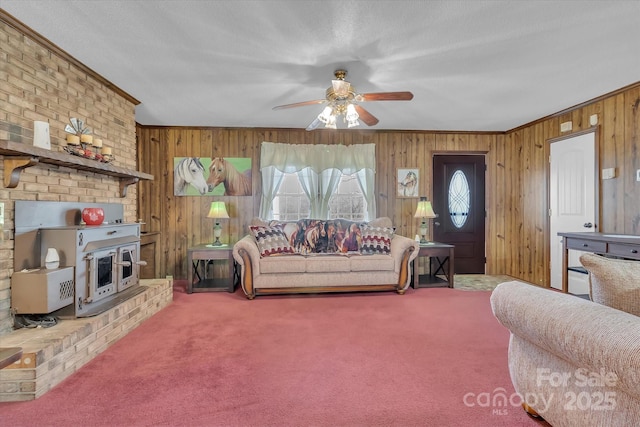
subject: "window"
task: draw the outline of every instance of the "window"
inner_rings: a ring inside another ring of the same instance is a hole
[[[470,210],[470,188],[465,174],[460,170],[456,170],[453,175],[449,187],[448,201],[451,219],[455,227],[462,228],[466,221]]]
[[[357,174],[346,175],[342,173],[337,189],[333,194],[329,202],[329,219],[342,218],[357,221],[363,221],[367,219],[366,201],[358,182]]]
[[[366,201],[358,182],[357,174],[341,174],[337,187],[333,192],[329,200],[329,219],[342,218],[357,221],[363,221],[367,219]],[[273,201],[273,219],[288,221],[311,217],[311,206],[310,201],[304,191],[296,173],[283,173],[282,182],[276,196]]]
[[[294,220],[302,218],[314,218],[319,219],[342,218],[356,220],[366,220],[375,218],[375,144],[334,145],[314,144],[282,144],[263,142],[261,149],[261,159],[262,195],[260,203],[260,217],[264,219]]]
[[[281,185],[273,201],[273,219],[284,221],[296,220],[310,217],[310,203],[309,199],[305,194],[299,181],[296,173],[285,173],[282,179]]]

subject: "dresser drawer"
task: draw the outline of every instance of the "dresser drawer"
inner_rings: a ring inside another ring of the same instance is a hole
[[[604,254],[607,250],[607,246],[606,242],[602,241],[594,241],[590,240],[565,237],[568,249],[584,251]]]
[[[627,258],[640,260],[640,246],[636,245],[630,245],[619,243],[610,243],[608,253],[610,255],[622,257]]]

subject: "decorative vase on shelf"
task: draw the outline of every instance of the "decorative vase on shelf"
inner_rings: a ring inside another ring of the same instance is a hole
[[[54,248],[49,248],[48,247],[47,252],[45,259],[45,265],[46,269],[57,269],[59,266],[60,260],[59,255],[56,249]]]

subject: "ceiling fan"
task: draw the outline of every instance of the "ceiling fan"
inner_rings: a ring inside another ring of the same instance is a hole
[[[332,86],[326,89],[326,98],[276,106],[273,110],[283,109],[318,104],[328,104],[318,116],[306,129],[308,131],[314,130],[323,122],[326,128],[336,129],[336,118],[342,115],[349,128],[360,125],[359,120],[370,126],[377,124],[379,120],[360,105],[361,102],[380,101],[407,101],[413,99],[413,94],[407,91],[393,92],[363,93],[363,94],[357,93],[355,88],[345,78],[348,71],[342,70],[336,70],[334,73],[336,79],[332,81]]]

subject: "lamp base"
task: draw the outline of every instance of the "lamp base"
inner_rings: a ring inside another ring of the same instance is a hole
[[[216,240],[210,245],[213,246],[221,246],[223,245],[221,241],[220,241],[218,237],[216,237]]]

